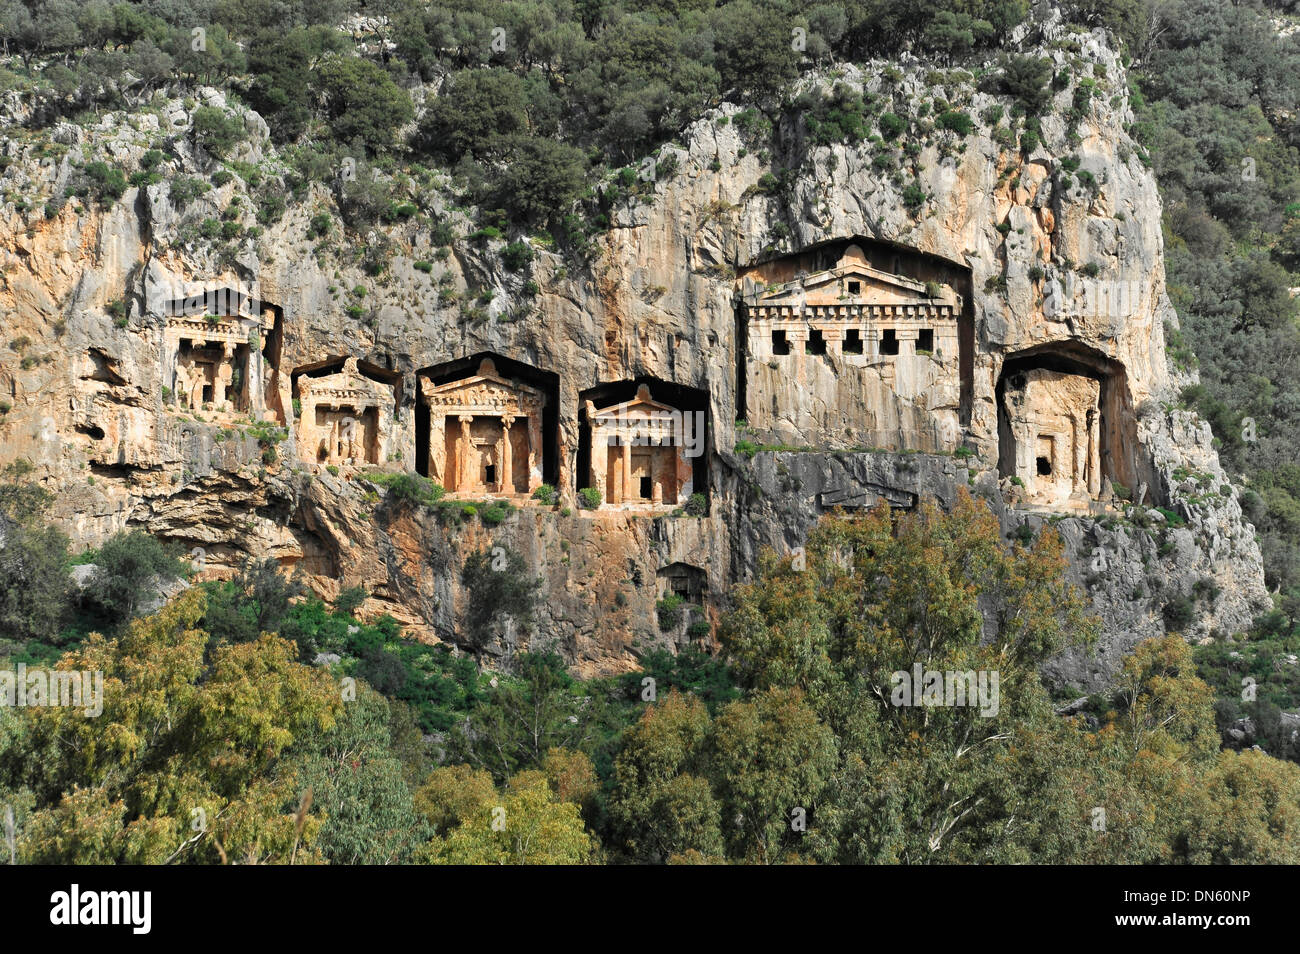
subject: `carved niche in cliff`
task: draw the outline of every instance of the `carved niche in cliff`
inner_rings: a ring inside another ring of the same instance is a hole
[[[395,439],[393,417],[394,395],[390,387],[373,380],[360,372],[355,358],[348,357],[335,373],[297,377],[297,392],[300,410],[297,416],[297,442],[301,458],[319,465],[354,467],[382,463]]]
[[[1029,500],[1057,508],[1087,505],[1088,500],[1097,496],[1100,487],[1099,382],[1091,377],[1043,369],[1032,369],[1013,375],[1003,392],[1004,409],[1014,448],[1011,476],[1019,479]]]
[[[441,483],[448,492],[460,495],[528,495],[542,484],[544,392],[521,381],[499,375],[491,358],[483,358],[475,375],[437,385],[424,376],[420,378],[421,396],[428,413],[428,475]]]
[[[1122,364],[1076,341],[1046,343],[1005,357],[997,388],[999,431],[999,470],[1008,487],[1027,504],[1055,510],[1089,510],[1102,492],[1106,480],[1132,488],[1150,480],[1143,467],[1136,434],[1136,418],[1129,404],[1126,374]]]
[[[705,599],[707,592],[707,576],[702,568],[682,562],[675,562],[657,570],[657,579],[660,599],[676,596],[688,603],[701,604]]]
[[[908,250],[839,243],[751,267],[741,277],[739,308],[743,323],[743,373],[739,375],[741,410],[751,426],[784,442],[829,446],[873,446],[893,449],[950,450],[960,441],[961,422],[969,417],[971,322],[965,317],[966,299],[958,290],[969,277],[957,267]]]
[[[660,601],[677,598],[681,609],[678,626],[678,634],[692,637],[696,622],[707,622],[707,615],[704,610],[708,595],[707,573],[701,568],[684,562],[674,562],[658,570],[656,576]],[[659,625],[663,626],[663,617],[659,616]]]
[[[163,382],[175,406],[191,411],[205,410],[219,415],[236,414],[275,419],[267,404],[268,377],[275,371],[263,352],[263,342],[274,333],[278,309],[273,305],[232,289],[221,288],[166,302],[162,352]]]
[[[642,383],[631,400],[598,408],[592,400],[585,401],[586,422],[590,430],[590,469],[588,486],[601,490],[604,507],[637,508],[676,507],[694,492],[694,459],[703,449],[703,413],[686,411],[652,399],[648,385]]]

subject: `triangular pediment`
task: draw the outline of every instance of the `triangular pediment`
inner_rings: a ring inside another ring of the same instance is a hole
[[[764,287],[760,285],[744,293],[748,306],[763,309],[788,309],[798,313],[806,309],[915,306],[919,308],[947,308],[961,310],[962,299],[952,286],[943,282],[926,281],[882,270],[870,264],[860,248],[851,245],[833,267],[810,273],[802,273],[792,280]]]
[[[429,397],[452,397],[459,394],[467,395],[486,393],[512,396],[519,395],[541,397],[540,391],[523,384],[493,375],[476,374],[470,377],[456,380],[439,385],[426,388],[424,393]]]
[[[652,399],[646,386],[642,385],[638,390],[636,397],[626,402],[595,410],[594,414],[596,418],[607,417],[626,418],[639,416],[649,418],[661,417],[672,414],[680,413],[678,409]]]
[[[918,304],[930,303],[932,299],[927,295],[924,283],[859,264],[854,264],[807,275],[801,279],[771,287],[758,296],[758,305],[820,305],[898,303],[914,302]]]
[[[378,385],[364,376],[356,373],[340,372],[335,374],[325,375],[307,378],[304,383],[304,387],[317,390],[325,388],[348,388],[361,391],[378,391]]]
[[[502,377],[497,373],[495,363],[491,358],[485,358],[480,362],[477,372],[470,376],[453,380],[434,386],[426,378],[421,381],[422,391],[426,398],[444,403],[454,400],[458,394],[471,401],[490,396],[500,399],[511,398],[540,403],[544,403],[544,394],[539,390],[514,380]]]
[[[173,320],[204,318],[210,314],[226,321],[245,320],[263,323],[268,319],[267,310],[270,304],[246,290],[227,286],[215,286],[211,288],[195,290],[186,296],[165,301],[162,306],[163,314]]]

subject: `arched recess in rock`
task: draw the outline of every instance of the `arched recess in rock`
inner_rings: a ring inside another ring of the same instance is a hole
[[[1030,496],[1067,508],[1083,506],[1096,495],[1106,479],[1134,491],[1143,482],[1149,487],[1148,503],[1154,503],[1158,482],[1153,479],[1151,464],[1138,442],[1136,417],[1124,364],[1077,340],[1044,343],[1005,355],[996,386],[998,417],[1000,477],[1020,478]]]

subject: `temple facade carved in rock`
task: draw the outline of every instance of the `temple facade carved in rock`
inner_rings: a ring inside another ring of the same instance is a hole
[[[1086,508],[1100,491],[1100,385],[1096,378],[1039,368],[1016,373],[1007,383],[1002,398],[1013,447],[1013,477],[1021,482],[1028,502],[1056,509]]]
[[[740,305],[744,315],[746,416],[750,426],[771,431],[782,442],[828,446],[860,445],[894,449],[947,450],[960,439],[961,340],[959,324],[965,302],[950,284],[911,278],[874,267],[858,245],[848,245],[833,266],[770,285],[762,283],[762,266],[743,282]]]
[[[317,376],[303,376],[297,381],[300,410],[297,415],[299,456],[318,465],[355,467],[378,464],[387,458],[388,450],[394,439],[392,410],[394,402],[392,389],[367,377],[358,370],[356,358],[347,358],[341,369],[334,373]]]
[[[591,430],[591,464],[589,485],[601,491],[605,507],[635,508],[658,507],[674,508],[694,493],[692,449],[702,447],[699,417],[653,399],[647,385],[641,384],[632,400],[597,409],[592,401],[587,401],[586,418]]]
[[[803,354],[827,354],[842,357],[850,364],[879,363],[888,382],[905,397],[915,397],[918,381],[914,366],[903,359],[925,356],[954,369],[958,351],[958,319],[962,306],[961,298],[948,286],[931,285],[871,268],[858,246],[850,246],[834,268],[762,290],[748,310],[748,352],[756,360]]]
[[[547,396],[539,389],[499,374],[492,359],[484,359],[473,376],[436,385],[423,376],[420,381],[421,395],[429,414],[428,476],[442,484],[448,493],[463,495],[528,495],[543,483],[542,418]]]
[[[166,303],[162,350],[163,380],[176,407],[191,411],[205,410],[221,415],[239,414],[259,418],[269,416],[266,401],[267,369],[262,350],[262,340],[275,328],[276,310],[273,305],[230,289],[216,289]]]

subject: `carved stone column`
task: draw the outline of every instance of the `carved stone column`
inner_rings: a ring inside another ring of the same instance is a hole
[[[826,346],[827,353],[837,359],[842,356],[843,341],[845,334],[845,326],[841,325],[827,326],[821,329]]]
[[[445,415],[437,408],[431,408],[430,413],[427,468],[429,477],[444,484],[444,490],[449,480],[449,475],[447,471],[446,452]]]
[[[1037,428],[1031,423],[1021,422],[1013,427],[1016,443],[1016,475],[1020,477],[1025,486],[1026,491],[1033,493],[1038,491],[1035,461]]]
[[[515,418],[510,415],[502,415],[501,422],[503,427],[502,444],[500,486],[500,492],[505,493],[514,493],[514,488],[512,474],[512,452],[510,430]]]
[[[543,454],[541,407],[529,409],[527,420],[528,454],[527,465],[528,469],[527,490],[529,494],[542,484]]]
[[[1070,417],[1071,429],[1071,487],[1072,493],[1078,493],[1084,491],[1086,484],[1087,448],[1087,433],[1085,424],[1075,417]]]
[[[1088,469],[1087,486],[1089,494],[1095,497],[1100,493],[1100,484],[1101,478],[1099,444],[1099,414],[1096,409],[1090,409],[1088,413]]]
[[[462,415],[458,417],[461,427],[461,433],[457,443],[457,480],[456,491],[464,493],[470,487],[469,461],[471,442],[470,426],[473,419],[471,415]]]
[[[649,456],[649,474],[651,482],[651,502],[655,505],[660,505],[664,502],[663,493],[663,485],[667,478],[666,470],[661,463],[662,452],[656,451]],[[672,447],[672,451],[676,451],[676,447]]]
[[[580,477],[578,488],[587,487],[593,487],[601,490],[603,495],[606,491],[606,477],[608,465],[608,440],[602,428],[593,427],[592,430],[589,473]]]
[[[232,343],[227,341],[222,344],[223,361],[214,369],[213,394],[213,409],[221,409],[226,401],[226,385],[231,379],[231,368],[234,356]]]
[[[763,317],[751,317],[748,323],[747,334],[747,345],[750,358],[756,361],[772,357],[771,338],[771,321],[764,310],[757,313]]]
[[[625,436],[625,442],[623,446],[623,482],[622,495],[624,502],[637,499],[640,495],[634,488],[632,472],[632,449],[631,436]]]

